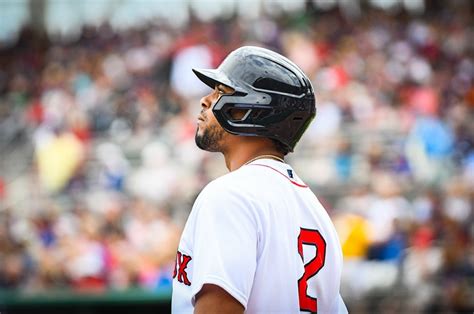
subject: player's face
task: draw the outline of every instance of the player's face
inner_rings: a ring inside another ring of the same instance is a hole
[[[195,138],[196,145],[200,148],[212,152],[222,152],[222,146],[228,133],[222,128],[216,119],[212,111],[213,107],[220,97],[222,95],[231,94],[235,91],[231,88],[220,84],[216,86],[214,90],[209,94],[201,99],[202,110],[198,118],[197,127]]]

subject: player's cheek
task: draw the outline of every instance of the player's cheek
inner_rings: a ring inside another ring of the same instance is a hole
[[[209,110],[207,115],[207,119],[209,122],[214,124],[214,123],[218,124],[218,123],[213,111],[211,110]]]

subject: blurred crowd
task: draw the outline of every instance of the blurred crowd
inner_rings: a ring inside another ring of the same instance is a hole
[[[66,43],[51,42],[26,29],[15,46],[0,52],[0,288],[37,291],[68,288],[89,291],[140,287],[151,290],[170,285],[171,268],[181,229],[195,197],[206,183],[226,171],[220,156],[199,151],[193,143],[200,98],[208,89],[192,76],[191,67],[216,67],[230,51],[244,44],[262,45],[286,54],[310,76],[316,90],[318,114],[294,153],[287,158],[322,201],[333,218],[343,246],[345,261],[342,293],[353,311],[471,311],[474,307],[474,61],[470,10],[453,6],[419,15],[393,14],[371,9],[355,20],[335,10],[323,14],[310,11],[249,21],[233,17],[208,23],[192,19],[185,29],[158,23],[118,33],[105,26],[84,29],[79,40]]]

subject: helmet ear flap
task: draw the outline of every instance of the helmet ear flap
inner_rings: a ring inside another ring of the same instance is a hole
[[[261,121],[270,115],[270,114],[272,110],[271,108],[259,108],[254,110],[251,118],[255,121]]]
[[[229,120],[233,122],[242,122],[246,120],[248,118],[252,111],[252,109],[246,108],[248,109],[241,108],[237,108],[233,106],[226,108],[224,113]]]

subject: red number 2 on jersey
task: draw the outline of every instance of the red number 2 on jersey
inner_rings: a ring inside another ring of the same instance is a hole
[[[304,272],[302,276],[298,281],[298,287],[300,310],[303,311],[317,312],[317,299],[307,295],[307,290],[308,286],[307,282],[311,277],[315,276],[324,265],[326,252],[326,242],[318,230],[314,230],[301,228],[298,238],[298,251],[304,263],[303,244],[308,245],[312,245],[316,247],[316,256],[304,265]]]

